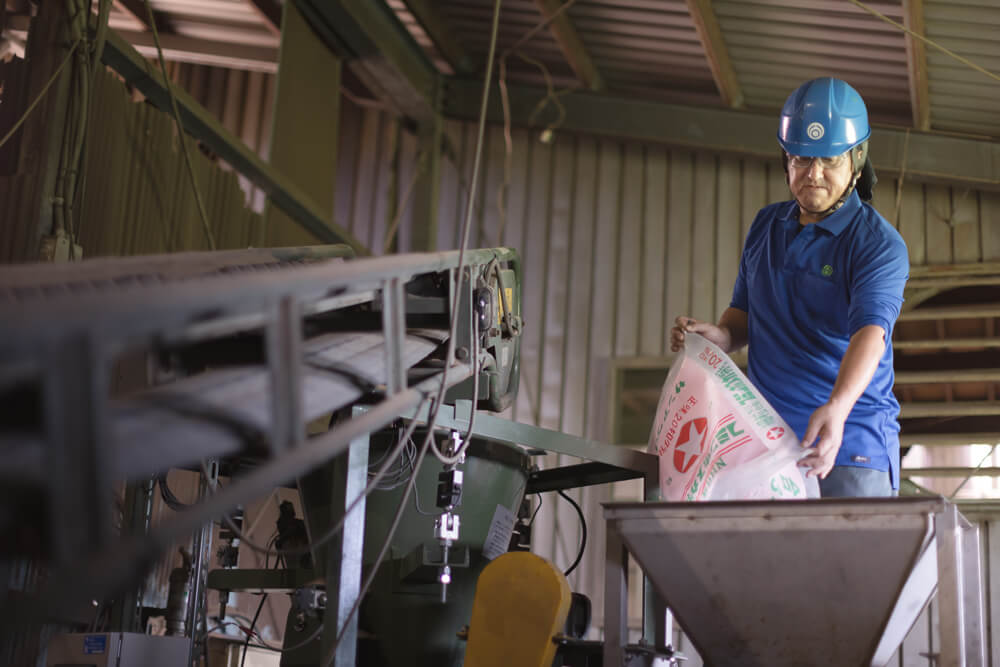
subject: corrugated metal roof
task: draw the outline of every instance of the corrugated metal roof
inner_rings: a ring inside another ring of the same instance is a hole
[[[835,76],[851,83],[865,97],[872,119],[884,122],[909,124],[912,120],[904,33],[845,2],[819,2],[807,0],[718,0],[713,5],[748,107],[769,110],[779,108],[799,82],[820,76]],[[883,2],[872,4],[895,21],[902,21],[901,2]]]
[[[933,48],[928,48],[927,53],[932,128],[1000,137],[1000,83]],[[1000,3],[994,0],[924,0],[924,9],[928,38],[994,73],[1000,73]]]
[[[721,40],[746,108],[768,112],[776,111],[796,84],[811,77],[830,75],[846,79],[864,95],[874,122],[915,127],[906,34],[847,0],[716,0],[706,4],[717,21]],[[663,100],[702,106],[723,106],[706,48],[686,0],[566,0],[573,3],[565,13],[609,94],[645,100]],[[232,58],[247,69],[262,70],[261,58],[276,56],[279,39],[274,17],[283,0],[151,0],[161,26],[161,37],[175,38],[170,54],[183,61],[188,48],[193,62],[223,63],[219,55],[232,45],[258,48],[251,54]],[[493,0],[384,0],[442,73],[481,73],[489,44]],[[931,129],[1000,139],[1000,83],[929,46],[925,47]],[[996,0],[922,0],[922,17],[927,37],[993,72],[1000,72],[1000,2]],[[547,75],[558,88],[584,87],[551,29],[546,27],[517,49],[531,60],[507,58],[509,81],[543,86]],[[502,0],[498,48],[501,54],[543,21],[542,0]],[[132,39],[148,42],[145,12],[141,3],[115,2],[109,24]],[[909,5],[902,0],[870,0],[866,6],[902,24]],[[430,30],[421,23],[431,14],[434,25]],[[267,19],[260,7],[270,7],[272,19]],[[470,61],[458,66],[456,52]],[[444,36],[448,44],[436,43]]]

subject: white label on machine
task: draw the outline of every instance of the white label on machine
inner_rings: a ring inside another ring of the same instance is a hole
[[[498,504],[495,511],[483,548],[483,556],[491,560],[507,552],[510,542],[516,517],[513,512],[506,507]]]

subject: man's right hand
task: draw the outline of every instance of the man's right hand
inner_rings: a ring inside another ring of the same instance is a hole
[[[700,321],[686,316],[678,316],[675,321],[675,325],[671,330],[671,351],[676,352],[680,351],[683,347],[686,333],[695,333],[702,336],[726,352],[730,352],[731,340],[729,330],[712,323]]]

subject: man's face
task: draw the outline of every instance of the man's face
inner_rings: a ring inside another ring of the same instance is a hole
[[[790,189],[802,210],[801,222],[812,222],[816,216],[830,208],[842,195],[850,182],[852,175],[851,162],[848,152],[833,158],[804,158],[796,156],[788,156],[788,176]]]

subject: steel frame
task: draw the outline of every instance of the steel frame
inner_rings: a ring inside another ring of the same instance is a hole
[[[926,513],[927,529],[931,542],[912,566],[910,575],[900,594],[872,660],[873,665],[886,664],[908,631],[910,626],[903,627],[896,612],[906,605],[919,612],[936,590],[940,606],[941,648],[936,663],[942,667],[986,667],[986,657],[978,527],[965,519],[956,506],[941,498],[914,503],[914,499],[901,499],[900,509],[905,511],[908,504],[914,511]],[[628,570],[629,552],[618,523],[637,505],[631,502],[606,506],[605,637],[603,664],[609,667],[625,665],[625,647],[628,637]],[[797,517],[772,511],[773,503],[723,503],[728,506],[720,509],[735,530],[746,517],[764,515],[778,526],[782,522],[801,523],[802,518],[842,513],[847,516],[869,512],[863,500],[852,500],[838,506],[832,501],[801,501],[802,515]],[[677,509],[685,509],[678,503],[664,503],[642,509],[650,511],[643,517],[661,521],[667,530],[667,518],[677,518]],[[697,510],[686,508],[688,521],[697,521]],[[889,501],[882,501],[882,507],[892,509]],[[879,507],[873,505],[870,512],[880,512]],[[708,504],[707,511],[717,511]]]
[[[0,366],[16,365],[18,378],[33,378],[43,386],[45,431],[41,440],[42,460],[53,462],[45,483],[57,564],[62,564],[39,603],[40,611],[58,616],[129,587],[150,559],[231,509],[348,451],[352,442],[415,408],[436,392],[443,381],[448,388],[468,379],[473,371],[470,363],[457,363],[408,388],[401,348],[405,335],[404,284],[418,275],[445,272],[452,281],[459,273],[459,251],[355,260],[234,276],[224,276],[78,294],[58,293],[49,298],[0,303]],[[146,539],[114,542],[110,534],[108,515],[119,456],[126,455],[128,443],[115,442],[108,430],[108,375],[115,356],[128,346],[197,341],[244,329],[262,329],[266,332],[273,413],[269,438],[272,457],[249,473],[155,528]],[[369,300],[373,294],[382,294],[385,316],[382,323],[388,358],[385,399],[361,415],[306,443],[301,415],[301,316],[336,309],[346,301]],[[517,251],[501,248],[466,251],[460,267],[481,267],[494,261],[518,263]],[[464,285],[462,302],[471,298],[471,285]],[[12,479],[18,471],[5,469],[0,475]]]

